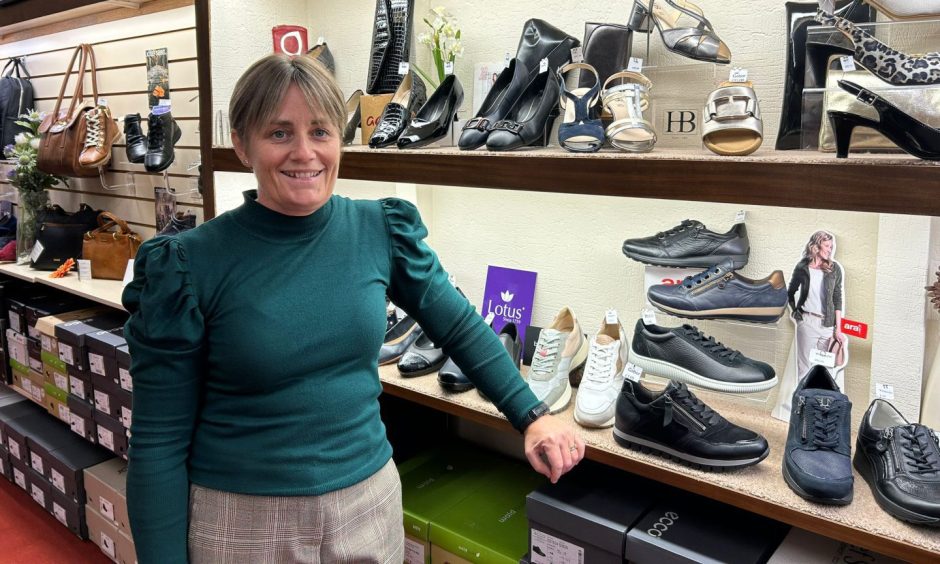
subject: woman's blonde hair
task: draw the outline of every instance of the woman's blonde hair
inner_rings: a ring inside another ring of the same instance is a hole
[[[281,101],[292,84],[299,88],[311,109],[320,111],[329,123],[335,126],[335,134],[341,136],[347,119],[343,95],[331,73],[318,62],[307,56],[290,57],[282,54],[271,54],[258,60],[246,70],[236,83],[229,106],[230,127],[238,134],[243,143],[247,144],[253,133],[262,128],[276,117]]]
[[[819,255],[822,243],[832,240],[834,245],[834,238],[832,234],[823,230],[819,230],[811,236],[804,249],[803,257],[811,261]],[[820,264],[825,272],[830,272],[832,269],[832,254],[827,260],[820,257]]]

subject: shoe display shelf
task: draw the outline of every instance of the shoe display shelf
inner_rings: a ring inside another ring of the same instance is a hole
[[[894,518],[879,507],[865,481],[856,475],[853,502],[841,507],[815,504],[800,498],[785,483],[781,473],[784,447],[788,428],[787,424],[737,404],[721,394],[696,391],[708,404],[733,421],[766,436],[772,450],[767,459],[754,466],[724,473],[700,471],[655,455],[626,449],[615,443],[611,429],[587,429],[576,424],[573,419],[574,401],[557,417],[576,428],[586,443],[586,458],[729,504],[819,534],[912,562],[931,562],[940,559],[940,536],[934,528],[911,526]],[[407,379],[400,376],[394,364],[378,368],[384,393],[411,401],[512,434],[517,433],[493,405],[475,392],[451,393],[442,390],[435,375]]]
[[[15,278],[29,282],[46,285],[68,293],[80,296],[98,303],[124,311],[121,301],[121,295],[123,291],[123,281],[96,279],[80,281],[76,272],[70,272],[65,278],[48,278],[51,272],[34,270],[27,265],[19,265],[11,263],[0,264],[0,273]]]

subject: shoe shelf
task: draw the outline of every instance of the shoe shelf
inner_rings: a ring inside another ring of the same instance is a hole
[[[890,516],[878,506],[866,482],[856,472],[853,503],[840,507],[815,504],[798,497],[784,482],[781,469],[788,425],[717,394],[702,392],[701,396],[712,407],[736,423],[763,434],[771,444],[771,452],[767,459],[752,467],[721,473],[696,470],[660,457],[623,448],[614,441],[611,429],[588,429],[578,426],[573,419],[574,400],[558,417],[576,427],[587,444],[586,457],[605,464],[781,521],[790,525],[911,562],[937,561],[940,556],[940,535],[933,529],[909,525]],[[379,367],[380,380],[386,393],[510,433],[517,433],[494,406],[475,391],[451,393],[441,389],[434,374],[405,380],[393,365]]]
[[[123,289],[123,281],[98,279],[79,281],[77,273],[71,271],[66,277],[57,279],[49,278],[51,272],[34,270],[27,265],[19,265],[11,263],[0,264],[0,273],[29,282],[41,284],[83,297],[92,301],[122,310],[124,310],[121,300]]]
[[[594,154],[573,154],[556,147],[505,152],[460,151],[456,148],[401,150],[396,148],[375,150],[362,145],[345,147],[338,176],[345,179],[582,194],[872,212],[940,216],[940,164],[902,155],[852,155],[847,159],[836,159],[834,155],[805,151],[785,151],[761,150],[747,157],[722,157],[697,150],[658,150],[640,156],[605,150]],[[214,171],[248,172],[230,148],[212,149]]]

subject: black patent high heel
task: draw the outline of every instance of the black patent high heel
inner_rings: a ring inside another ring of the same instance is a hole
[[[853,130],[858,126],[874,129],[889,139],[904,151],[916,157],[927,160],[940,160],[940,130],[929,126],[912,117],[873,92],[849,81],[839,80],[838,85],[847,92],[856,96],[859,101],[874,108],[879,114],[879,121],[843,111],[829,111],[828,114],[834,133],[838,158],[847,158]]]
[[[827,74],[833,57],[852,56],[855,50],[846,42],[840,33],[837,38],[832,36],[829,42],[806,41],[806,73],[804,79],[804,88],[821,88],[825,86]]]
[[[397,140],[398,149],[413,148],[418,148],[432,143],[446,136],[449,132],[464,97],[464,91],[456,75],[448,75],[410,122],[405,130]]]

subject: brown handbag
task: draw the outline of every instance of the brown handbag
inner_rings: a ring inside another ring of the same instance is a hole
[[[37,167],[44,172],[61,176],[84,177],[98,176],[97,167],[82,167],[78,159],[84,149],[87,133],[87,125],[84,114],[98,105],[98,94],[94,53],[90,45],[82,44],[76,48],[66,71],[53,111],[48,114],[40,125],[39,131],[41,135]],[[77,58],[80,61],[75,88],[67,110],[62,108],[64,93]],[[84,100],[84,82],[87,65],[91,66],[92,100]]]
[[[122,280],[129,260],[134,258],[141,243],[140,237],[128,227],[127,223],[110,212],[101,212],[98,217],[99,227],[93,231],[85,232],[82,250],[82,258],[91,261],[92,278],[103,279]],[[114,227],[118,227],[119,231],[110,231]]]

